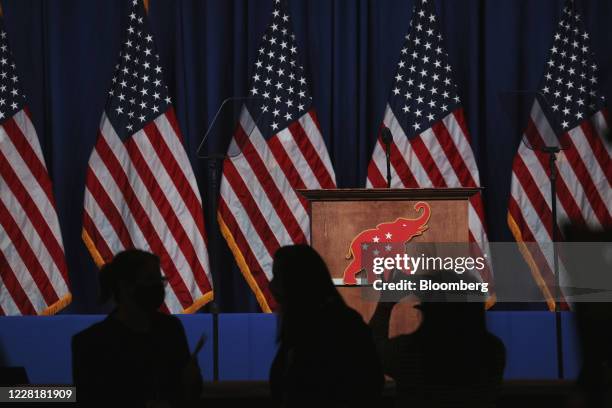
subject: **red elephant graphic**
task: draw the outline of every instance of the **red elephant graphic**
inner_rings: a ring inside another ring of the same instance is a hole
[[[420,214],[417,219],[401,218],[397,218],[395,221],[378,224],[375,228],[365,230],[359,233],[352,241],[345,259],[353,259],[344,272],[343,280],[346,285],[356,285],[356,275],[364,269],[362,253],[363,245],[386,243],[402,243],[402,245],[416,236],[420,235],[428,228],[426,225],[430,217],[431,210],[429,205],[424,202],[417,202],[414,207]]]

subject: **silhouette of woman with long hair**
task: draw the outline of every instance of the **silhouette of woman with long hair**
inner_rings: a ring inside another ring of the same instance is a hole
[[[114,298],[116,307],[104,320],[75,335],[72,342],[73,368],[74,382],[77,388],[77,398],[82,406],[122,405],[137,407],[161,407],[184,406],[189,401],[198,397],[201,390],[202,380],[195,356],[190,355],[184,330],[178,318],[159,312],[164,300],[165,280],[161,274],[159,257],[150,253],[133,249],[119,253],[101,269],[99,278],[102,302]]]
[[[346,305],[333,284],[327,267],[317,252],[306,244],[281,247],[274,256],[273,275],[270,287],[279,305],[279,348],[271,369],[270,382],[272,397],[276,406],[285,407],[327,406],[348,407],[377,407],[382,390],[384,379],[370,330],[358,313]]]

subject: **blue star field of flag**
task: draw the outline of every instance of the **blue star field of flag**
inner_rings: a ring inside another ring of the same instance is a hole
[[[120,61],[116,66],[106,107],[106,113],[119,137],[123,140],[131,136],[168,109],[171,103],[167,87],[163,82],[162,69],[155,47],[152,33],[149,28],[142,0],[133,0],[128,18],[128,27],[120,57]]]
[[[418,0],[414,7],[410,28],[400,55],[397,72],[389,101],[391,108],[408,137],[416,135],[430,128],[433,123],[441,119],[457,107],[460,102],[456,85],[452,79],[452,69],[448,59],[448,55],[443,46],[443,38],[438,26],[434,0]]]
[[[292,122],[298,119],[308,111],[312,103],[312,98],[309,93],[303,67],[298,61],[297,44],[291,26],[290,19],[285,2],[281,0],[275,0],[272,16],[272,21],[265,34],[258,50],[255,64],[252,73],[249,95],[252,99],[248,100],[246,104],[248,109],[264,137],[273,135],[284,129]]]
[[[26,98],[19,85],[19,78],[17,74],[16,65],[12,56],[4,27],[0,23],[0,123],[10,118],[25,106]]]
[[[594,55],[590,47],[589,34],[585,31],[580,14],[573,7],[573,3],[571,0],[564,9],[554,37],[550,58],[547,63],[543,84],[540,90],[562,129],[566,131],[576,127],[579,123],[588,118],[605,104],[604,97],[598,93],[598,67],[595,61]]]

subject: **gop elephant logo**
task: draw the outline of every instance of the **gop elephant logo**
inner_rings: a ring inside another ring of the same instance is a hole
[[[416,219],[404,218],[397,218],[395,221],[378,224],[374,229],[367,229],[359,233],[352,241],[349,247],[345,259],[352,261],[344,271],[343,280],[346,285],[356,285],[356,275],[360,272],[364,270],[362,250],[371,244],[392,243],[400,243],[403,245],[414,237],[420,235],[428,228],[426,225],[430,217],[431,210],[429,205],[424,202],[417,202],[414,207],[420,214]]]

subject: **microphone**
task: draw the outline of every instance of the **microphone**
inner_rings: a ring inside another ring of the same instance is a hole
[[[386,161],[387,179],[387,188],[391,188],[391,178],[390,155],[390,148],[393,137],[389,128],[384,126],[381,131],[381,139],[385,146]]]

